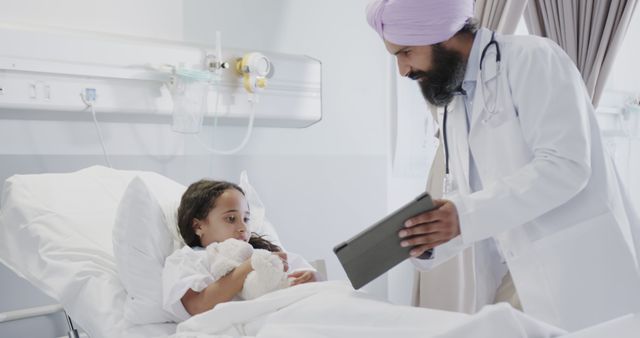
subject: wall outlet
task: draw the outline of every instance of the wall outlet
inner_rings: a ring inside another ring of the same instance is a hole
[[[95,102],[97,99],[97,90],[94,88],[85,88],[84,91],[84,99],[88,102]]]

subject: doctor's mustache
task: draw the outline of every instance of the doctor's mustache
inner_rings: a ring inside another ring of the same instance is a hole
[[[466,66],[466,62],[463,58],[462,54],[454,50],[449,50],[436,43],[433,47],[432,62],[433,66],[431,70],[427,71],[416,70],[410,72],[407,76],[413,80],[417,81],[424,97],[431,104],[437,106],[444,106],[448,104],[452,101],[454,96],[460,89],[465,74]]]

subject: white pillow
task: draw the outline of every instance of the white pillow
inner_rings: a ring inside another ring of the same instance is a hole
[[[156,174],[148,173],[138,179],[133,179],[127,188],[119,206],[113,231],[113,248],[117,263],[119,276],[128,294],[125,304],[124,317],[132,323],[145,324],[179,320],[162,309],[162,290],[161,277],[165,259],[174,251],[185,245],[179,233],[177,223],[177,210],[185,187],[165,177]],[[251,221],[249,225],[252,232],[258,233],[281,247],[278,236],[270,222],[265,217],[264,206],[254,188],[250,185],[246,172],[243,171],[240,178],[240,186],[244,191],[251,210]]]
[[[15,175],[6,180],[2,192],[2,205],[0,211],[0,261],[64,306],[68,314],[92,337],[121,337],[124,324],[122,311],[126,294],[117,276],[111,236],[115,213],[124,191],[136,172],[115,170],[99,166],[95,166],[71,173]]]
[[[173,236],[167,226],[168,222],[159,201],[157,196],[162,196],[166,199],[180,200],[184,187],[167,179],[162,185],[147,185],[139,176],[131,181],[126,190],[118,208],[113,229],[113,248],[118,270],[118,274],[127,292],[127,296],[124,307],[124,317],[133,324],[143,324],[174,321],[173,316],[162,309],[162,270],[165,258],[175,250]],[[150,190],[150,186],[164,188],[164,193],[155,195]]]
[[[249,205],[251,214],[249,226],[251,231],[263,236],[266,239],[277,245],[284,250],[278,235],[273,226],[268,220],[265,215],[266,215],[265,207],[260,198],[257,192],[250,183],[248,177],[246,170],[241,172],[239,185],[243,190]]]

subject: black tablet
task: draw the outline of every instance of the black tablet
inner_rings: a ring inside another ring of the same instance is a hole
[[[424,192],[412,201],[350,239],[334,247],[333,251],[337,256],[354,288],[358,289],[384,273],[401,262],[410,257],[409,253],[412,247],[401,247],[398,232],[403,228],[406,220],[417,215],[435,208],[429,194]]]

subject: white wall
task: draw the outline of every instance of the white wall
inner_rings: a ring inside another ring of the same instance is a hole
[[[4,23],[22,23],[79,29],[90,31],[176,40],[182,40],[182,0],[137,0],[133,1],[115,0],[111,1],[105,0],[84,1],[80,0],[60,0],[56,1],[36,0],[23,0],[19,1],[1,0],[0,20]]]

